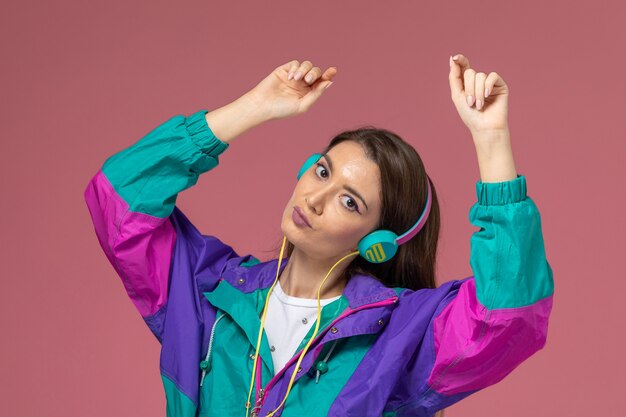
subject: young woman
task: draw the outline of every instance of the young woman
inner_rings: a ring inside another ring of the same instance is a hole
[[[282,244],[278,258],[263,262],[250,254],[241,256],[215,236],[201,234],[175,205],[178,193],[196,184],[199,175],[213,169],[233,139],[259,123],[304,113],[320,98],[337,72],[334,66],[323,72],[309,61],[292,61],[280,66],[244,96],[214,111],[201,110],[187,117],[179,114],[164,122],[133,145],[109,157],[87,186],[85,197],[100,244],[123,283],[133,303],[162,346],[160,369],[166,395],[168,416],[428,416],[500,380],[545,345],[553,297],[553,275],[546,258],[538,209],[526,192],[526,178],[515,171],[507,122],[508,87],[497,73],[476,73],[462,54],[450,59],[451,100],[473,137],[482,179],[476,183],[477,200],[468,213],[471,223],[480,228],[471,237],[471,266],[475,275],[436,287],[434,276],[439,223],[439,209],[435,189],[416,151],[393,132],[368,126],[338,134],[320,154],[314,154],[300,167],[297,183],[281,217]]]

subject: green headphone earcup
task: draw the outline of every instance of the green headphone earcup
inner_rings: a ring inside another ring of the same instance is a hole
[[[387,230],[377,230],[365,236],[359,241],[358,248],[360,255],[371,263],[381,263],[393,258],[397,251],[398,247],[396,240],[398,237],[394,232]]]
[[[304,163],[300,169],[298,173],[297,177],[298,181],[304,173],[313,165],[317,162],[322,155],[323,154],[315,153],[310,156]]]

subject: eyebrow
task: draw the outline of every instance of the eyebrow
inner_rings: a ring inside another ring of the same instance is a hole
[[[361,195],[352,187],[344,184],[343,187],[348,191],[352,193],[358,197],[362,202],[365,206],[368,211],[369,211],[367,204]],[[333,164],[331,158],[326,154],[322,156],[327,160],[331,173],[333,170]]]

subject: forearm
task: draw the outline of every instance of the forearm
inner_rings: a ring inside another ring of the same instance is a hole
[[[476,148],[481,180],[483,182],[499,182],[508,181],[516,178],[517,176],[512,150],[509,129],[503,131],[485,132],[473,134],[474,143]]]
[[[223,142],[228,143],[246,131],[270,119],[261,112],[261,108],[250,95],[246,94],[236,100],[224,106],[210,112],[205,115],[206,120],[209,127],[216,137]]]

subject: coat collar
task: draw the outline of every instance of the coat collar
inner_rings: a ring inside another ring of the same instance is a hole
[[[268,290],[260,289],[246,293],[242,292],[237,289],[237,285],[233,285],[229,280],[220,279],[217,286],[211,291],[203,292],[204,296],[213,306],[227,314],[243,329],[251,346],[256,346],[258,339],[258,332],[260,327],[262,312],[266,299]],[[263,331],[261,337],[261,341],[259,355],[272,374],[274,373],[273,361],[271,356],[267,334]]]
[[[237,264],[226,266],[216,287],[212,291],[202,292],[206,299],[214,306],[230,315],[244,331],[251,345],[256,346],[262,313],[269,290],[276,277],[277,259],[247,267],[240,266],[240,258],[236,258],[231,261]],[[396,296],[395,290],[384,286],[381,282],[370,276],[358,274],[350,278],[340,298],[322,308],[320,331],[326,327],[332,320],[347,308],[354,310],[366,305],[379,302]],[[273,363],[266,334],[263,330],[259,355],[272,374],[274,374]],[[349,326],[355,328],[348,333],[355,333],[364,332],[369,333],[377,331],[380,326],[366,326],[360,329],[353,316],[348,322]],[[285,258],[281,263],[280,269],[282,273],[290,258]],[[309,334],[298,349],[301,349],[314,329],[310,329]],[[330,334],[328,339],[334,339],[335,335]],[[388,309],[385,317],[391,313]]]
[[[268,289],[273,283],[276,278],[276,272],[278,265],[278,258],[273,260],[257,264],[250,267],[242,267],[238,265],[226,269],[222,275],[222,278],[228,281],[233,287],[237,288],[241,291],[247,293],[260,289]],[[378,280],[371,276],[360,274],[356,274],[351,277],[346,285],[342,294],[347,300],[351,309],[355,309],[364,305],[373,303],[387,299],[396,295],[396,291],[392,288],[387,287]],[[289,258],[284,258],[281,263],[280,268],[281,274],[288,263]]]

